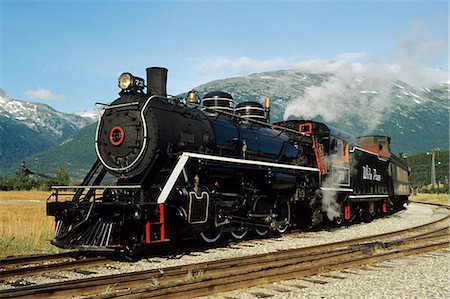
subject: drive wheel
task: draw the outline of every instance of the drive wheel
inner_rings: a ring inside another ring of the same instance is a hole
[[[291,210],[290,205],[288,201],[283,201],[281,202],[277,202],[275,209],[276,212],[278,216],[277,215],[276,221],[280,222],[283,221],[287,221],[288,223],[284,225],[279,225],[275,228],[280,234],[284,233],[289,229],[291,217]]]
[[[321,223],[323,222],[323,215],[320,209],[314,209],[311,216],[310,221],[308,225],[308,228],[311,229],[317,226]]]
[[[221,238],[222,234],[222,230],[217,228],[213,226],[212,225],[209,229],[204,232],[200,232],[198,235],[200,239],[204,242],[208,244],[212,244],[215,243]]]
[[[248,230],[246,229],[238,229],[234,231],[229,232],[234,240],[240,241],[244,239],[247,235],[248,234]]]
[[[256,228],[255,231],[258,236],[263,237],[267,235],[269,231],[268,229],[258,228]]]
[[[253,212],[256,214],[260,214],[258,215],[265,214],[270,215],[272,210],[273,204],[271,204],[267,196],[261,195],[255,200],[253,207]],[[261,228],[256,228],[255,231],[258,236],[263,237],[267,235],[269,231],[268,229],[260,227]]]

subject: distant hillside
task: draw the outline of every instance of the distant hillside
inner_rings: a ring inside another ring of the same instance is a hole
[[[422,152],[435,148],[449,149],[449,83],[437,83],[433,86],[419,88],[415,88],[401,81],[380,80],[379,82],[355,76],[343,79],[336,78],[331,74],[315,74],[299,72],[294,70],[286,70],[253,74],[246,77],[239,77],[213,81],[195,88],[201,96],[210,91],[221,90],[231,92],[236,102],[249,101],[262,101],[267,97],[272,98],[272,122],[279,121],[287,117],[323,121],[357,136],[371,134],[379,134],[391,136],[393,151],[411,154]]]
[[[47,105],[39,103],[25,102],[8,97],[4,91],[0,89],[0,175],[12,166],[16,165],[22,159],[35,153],[41,152],[49,149],[68,138],[72,134],[92,121],[76,115],[59,112]]]
[[[72,179],[78,180],[82,180],[89,170],[96,158],[95,147],[95,140],[96,122],[81,129],[64,142],[47,151],[33,155],[25,159],[27,166],[34,171],[38,167],[40,172],[46,174],[53,175],[58,167],[61,166],[65,169]]]

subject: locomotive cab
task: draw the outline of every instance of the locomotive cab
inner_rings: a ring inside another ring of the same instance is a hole
[[[354,142],[355,137],[343,131],[319,122],[304,120],[290,120],[288,121],[282,122],[275,124],[277,125],[299,131],[301,134],[312,137],[313,143],[313,148],[317,165],[323,175],[330,174],[333,170],[333,166],[337,166],[348,165],[349,161],[349,151],[350,147]]]
[[[362,148],[377,154],[382,157],[386,158],[390,158],[391,156],[390,142],[390,138],[386,136],[376,135],[369,135],[365,136],[361,136],[356,139],[356,143]]]

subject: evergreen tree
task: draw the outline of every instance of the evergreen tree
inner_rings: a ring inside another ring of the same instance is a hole
[[[70,181],[70,177],[68,174],[62,166],[58,166],[57,171],[56,169],[55,179],[54,181],[55,185],[65,186],[70,185],[71,179]]]

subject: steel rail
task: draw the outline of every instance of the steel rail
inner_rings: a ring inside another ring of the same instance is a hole
[[[72,252],[63,252],[65,253],[47,254],[32,255],[24,256],[16,256],[0,259],[0,267],[2,267],[10,265],[24,265],[32,263],[47,261],[63,259],[64,258],[68,258],[72,257],[74,253]]]
[[[75,269],[89,265],[91,266],[105,263],[107,261],[111,261],[107,258],[103,257],[97,257],[95,258],[90,258],[68,261],[64,261],[55,263],[51,263],[38,265],[25,267],[21,267],[3,270],[0,271],[0,280],[4,280],[18,275],[28,275],[52,271],[71,270]],[[43,260],[40,262],[49,261],[47,260]]]
[[[211,273],[202,279],[189,281],[183,281],[161,286],[127,291],[122,293],[101,295],[97,298],[109,298],[113,297],[130,298],[188,298],[215,294],[232,290],[267,284],[278,281],[320,274],[325,272],[341,270],[353,267],[376,263],[383,261],[415,254],[423,253],[439,249],[448,248],[448,237],[446,237],[447,241],[408,248],[404,250],[399,250],[372,255],[347,256],[326,262],[325,260],[318,264],[302,265],[287,265],[266,269],[255,269],[255,271],[241,272],[237,269],[232,273],[228,275],[215,275]]]
[[[335,256],[339,256],[338,260],[342,260],[344,256],[350,254],[357,255],[377,244],[382,240],[387,241],[395,235],[403,233],[409,233],[413,230],[421,230],[433,227],[449,218],[446,217],[434,222],[395,232],[340,242],[315,246],[244,257],[203,263],[129,273],[71,281],[35,286],[4,290],[0,291],[0,298],[4,295],[11,297],[25,296],[44,297],[51,293],[54,298],[65,297],[71,295],[101,294],[127,288],[137,288],[154,283],[161,286],[187,276],[188,273],[209,273],[213,271],[222,271],[229,268],[233,273],[240,265],[253,269],[266,265],[274,267],[281,262],[292,263],[295,259],[295,263],[304,265],[324,257],[331,259]],[[414,238],[409,236],[401,241],[385,243],[391,246],[400,246],[406,242],[418,242],[427,237],[418,235]],[[439,236],[427,236],[434,238],[447,238],[447,233]],[[375,239],[379,240],[373,244],[366,243]],[[352,244],[353,248],[344,248]],[[442,228],[434,232],[442,231]],[[314,266],[310,263],[309,267]]]

